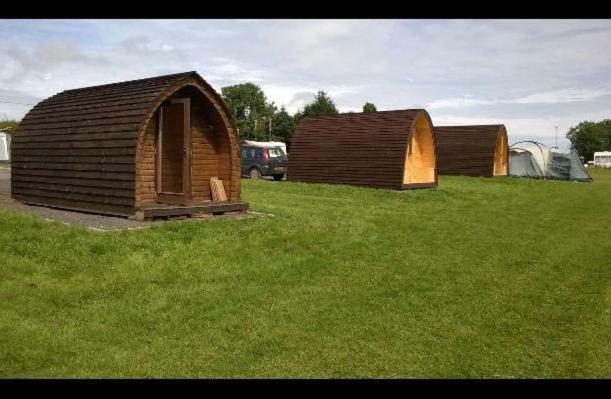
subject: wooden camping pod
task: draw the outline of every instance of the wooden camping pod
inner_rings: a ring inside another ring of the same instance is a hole
[[[473,125],[469,126],[438,126],[434,127],[437,149],[437,164],[439,174],[454,175],[462,175],[488,177],[508,175],[508,161],[509,155],[507,133],[505,125]]]
[[[436,156],[433,129],[429,114],[423,109],[385,111],[369,113],[350,113],[304,119],[297,127],[292,141],[287,170],[287,180],[317,183],[336,183],[394,189],[433,187],[437,185]]]
[[[131,216],[141,209],[154,204],[171,204],[184,206],[212,201],[210,178],[217,177],[222,181],[229,200],[233,205],[240,204],[240,169],[239,144],[234,123],[226,106],[218,94],[196,71],[64,91],[40,102],[24,117],[14,136],[12,152],[13,158],[11,177],[12,197],[22,202],[103,213]]]

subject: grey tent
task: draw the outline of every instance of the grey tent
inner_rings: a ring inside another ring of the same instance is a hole
[[[592,181],[578,156],[574,151],[562,152],[557,149],[550,149],[543,144],[532,141],[524,141],[512,144],[509,148],[510,153],[509,162],[509,176],[551,179],[581,181]]]

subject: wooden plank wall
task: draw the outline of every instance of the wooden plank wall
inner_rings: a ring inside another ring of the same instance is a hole
[[[13,198],[25,202],[83,210],[124,215],[133,214],[136,204],[153,201],[155,192],[154,145],[157,117],[153,116],[145,126],[145,120],[163,99],[186,85],[194,86],[213,103],[216,112],[220,112],[225,126],[230,126],[223,132],[234,135],[228,110],[217,93],[195,72],[184,73],[65,91],[40,102],[23,119],[14,135],[12,146],[11,190]],[[239,199],[239,158],[237,158],[237,172],[228,183],[233,201]],[[235,160],[232,156],[232,165],[226,164],[227,171],[236,169]],[[146,128],[139,146],[138,137],[141,128]],[[237,137],[230,137],[227,142],[234,142],[237,155]],[[219,178],[228,179],[228,173],[218,173]],[[206,193],[203,187],[198,194],[203,197]],[[136,168],[136,157],[141,161]],[[205,183],[209,191],[209,179]]]
[[[323,183],[337,183],[384,188],[403,189],[404,168],[410,131],[417,116],[427,111],[421,110],[399,110],[370,113],[350,113],[331,116],[304,119],[296,129],[289,155],[287,174],[287,180],[293,181]]]
[[[505,136],[505,146],[507,145],[505,125],[471,125],[469,126],[438,126],[434,127],[437,150],[437,162],[439,174],[490,177],[494,176],[494,166],[497,141],[500,134]],[[505,148],[504,152],[508,153],[509,149]]]
[[[217,113],[223,111],[216,108],[198,92],[190,89],[176,92],[175,97],[189,97],[191,105],[191,160],[191,201],[206,201],[213,200],[210,185],[210,178],[215,177],[222,179],[226,191],[232,201],[239,201],[239,158],[230,156],[230,152],[233,148],[230,144],[233,130],[224,128],[224,122]],[[155,202],[155,159],[145,155],[154,150],[157,125],[149,124],[144,138],[139,148],[139,170],[143,170],[143,176],[138,176],[137,185],[137,191],[139,195],[136,200],[136,207],[150,204]],[[236,158],[238,162],[237,167],[230,165],[230,160],[235,163]],[[238,173],[231,173],[232,168],[238,169]],[[158,115],[154,115],[154,122],[158,121]],[[150,170],[154,172],[150,175],[146,172]]]
[[[136,183],[136,206],[149,203],[154,203],[156,198],[156,171],[155,167],[156,163],[156,154],[155,150],[156,142],[156,136],[158,131],[159,109],[157,109],[150,120],[144,132],[138,149]]]
[[[191,167],[192,179],[192,197],[194,201],[201,201],[212,200],[212,195],[210,187],[210,177],[218,177],[219,169],[219,147],[218,142],[219,131],[222,132],[220,126],[215,126],[210,119],[205,105],[201,99],[192,99],[192,117],[191,121],[192,153]]]
[[[239,147],[239,141],[237,133],[232,127],[229,127],[227,135],[229,139],[227,144],[229,148],[229,151],[223,154],[229,158],[228,161],[230,165],[230,176],[226,177],[223,182],[230,201],[241,201],[241,190],[240,186],[241,178],[241,159]]]
[[[222,180],[225,191],[228,195],[228,199],[232,201],[240,201],[239,191],[240,179],[240,159],[238,154],[239,146],[237,138],[232,127],[227,125],[228,121],[224,121],[221,117],[222,111],[218,104],[201,104],[205,111],[205,125],[208,129],[207,134],[209,146],[209,152],[214,153],[211,157],[211,162],[216,162],[216,166],[208,165],[211,171],[207,181],[198,182],[198,184],[206,185],[207,189],[207,194],[211,199],[210,184],[210,177],[217,177]],[[208,131],[212,125],[214,131]]]

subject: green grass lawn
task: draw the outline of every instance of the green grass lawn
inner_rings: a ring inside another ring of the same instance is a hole
[[[593,184],[504,178],[441,177],[438,189],[401,192],[338,186],[243,180],[243,196],[253,210],[275,215],[242,220],[223,219],[193,223],[173,222],[146,230],[100,233],[0,210],[0,377],[542,377],[611,377],[611,170],[593,170]]]

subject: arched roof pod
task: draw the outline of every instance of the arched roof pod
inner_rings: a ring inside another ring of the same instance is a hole
[[[507,176],[509,153],[506,129],[504,125],[471,125],[467,126],[434,126],[436,140],[438,169],[440,174],[490,177],[497,176]]]
[[[404,189],[422,187],[433,187],[437,185],[437,175],[435,167],[435,147],[431,121],[427,111],[420,109],[385,111],[369,113],[350,113],[304,119],[297,127],[292,142],[287,171],[287,179],[294,181],[322,183],[336,183],[395,189]]]
[[[146,200],[141,199],[143,176],[156,175],[155,168],[161,168],[159,161],[149,150],[156,152],[160,110],[181,96],[185,118],[178,120],[176,126],[166,126],[166,138],[177,136],[176,143],[185,147],[184,174],[180,179],[190,183],[192,176],[206,176],[210,174],[222,176],[230,201],[239,201],[239,166],[238,141],[234,124],[224,103],[216,91],[196,72],[182,73],[63,91],[39,103],[25,116],[16,132],[14,142],[14,166],[12,170],[12,186],[14,198],[26,202],[125,215],[132,215]],[[191,156],[191,149],[196,140],[216,146],[215,152],[208,154],[214,162],[201,167],[196,154]],[[184,199],[206,197],[206,188],[201,185],[185,186]],[[146,189],[156,194],[156,182],[146,182]],[[191,106],[188,99],[194,99],[199,106]],[[229,143],[223,147],[216,145],[216,141]],[[142,146],[145,138],[152,147]],[[149,200],[158,203],[159,196]],[[179,109],[175,106],[166,110]],[[205,131],[208,126],[213,132]],[[201,168],[208,168],[204,174]]]

